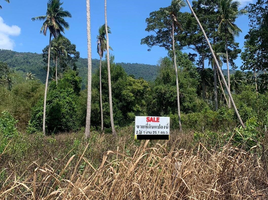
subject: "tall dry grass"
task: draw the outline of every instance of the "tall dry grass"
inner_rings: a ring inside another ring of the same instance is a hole
[[[5,180],[0,189],[0,199],[30,199],[37,200],[60,199],[64,200],[113,199],[186,199],[210,200],[217,199],[268,199],[268,177],[265,168],[265,163],[257,155],[229,146],[224,146],[221,150],[215,151],[206,149],[201,143],[194,149],[182,149],[178,144],[182,140],[172,140],[168,142],[155,142],[143,141],[130,156],[126,151],[119,146],[113,151],[109,150],[103,153],[100,163],[97,167],[92,164],[86,153],[90,147],[87,143],[82,153],[63,158],[60,162],[65,163],[59,168],[53,168],[52,165],[55,161],[41,165],[34,161],[23,173],[17,174],[14,170]]]

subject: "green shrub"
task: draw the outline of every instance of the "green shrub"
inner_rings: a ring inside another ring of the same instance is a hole
[[[190,113],[186,114],[182,114],[182,126],[185,128],[198,131],[203,131],[207,130],[216,131],[224,131],[229,130],[235,127],[237,122],[235,115],[233,110],[223,107],[216,111],[211,110],[209,107],[205,107],[201,112]],[[177,123],[178,118],[177,115],[170,115],[172,122],[172,128],[178,128],[178,121]]]
[[[235,129],[234,132],[234,133],[228,135],[228,139],[232,142],[232,144],[238,147],[240,147],[246,150],[250,150],[251,148],[255,146],[259,146],[261,141],[262,141],[263,136],[264,136],[262,132],[258,130],[259,125],[256,117],[251,117],[253,118],[249,118],[245,124],[245,128],[241,127]]]
[[[46,123],[46,128],[49,134],[54,133],[75,130],[79,129],[78,128],[77,114],[76,97],[72,89],[68,88],[66,89],[59,89],[53,90],[49,92],[47,100]],[[42,126],[43,114],[43,100],[40,100],[36,107],[33,110],[33,114],[28,127],[28,133],[32,133],[36,131],[41,130]]]
[[[17,120],[14,119],[12,115],[8,112],[7,111],[3,111],[1,114],[0,121],[0,139],[1,143],[0,144],[0,152],[1,154],[12,139],[18,136],[18,132],[16,126]]]
[[[218,132],[210,131],[207,131],[203,132],[195,132],[194,135],[194,144],[201,142],[201,143],[207,147],[207,148],[212,149],[212,148],[217,149],[223,146],[224,146],[225,142],[225,138],[223,134]]]

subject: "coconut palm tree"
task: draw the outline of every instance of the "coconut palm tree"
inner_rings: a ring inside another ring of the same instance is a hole
[[[62,55],[66,57],[67,57],[67,52],[65,46],[63,44],[64,37],[62,36],[60,36],[56,38],[52,41],[51,50],[52,56],[55,62],[55,72],[56,86],[58,82],[58,69],[57,71],[58,58]]]
[[[176,27],[182,30],[181,25],[178,21],[176,16],[178,11],[180,10],[183,5],[184,7],[184,2],[180,0],[173,0],[170,7],[169,6],[170,10],[168,11],[170,15],[172,20],[171,25],[172,23],[172,39],[173,57],[174,65],[176,77],[177,98],[178,115],[179,123],[179,128],[181,132],[182,130],[181,118],[180,107],[180,94],[178,76],[177,60],[176,57],[175,40],[174,36],[175,28]]]
[[[47,72],[45,89],[44,100],[43,122],[43,133],[45,136],[45,130],[46,110],[46,101],[48,86],[48,82],[50,65],[50,61],[51,41],[52,37],[57,38],[61,33],[62,31],[64,34],[64,29],[68,29],[69,28],[69,24],[63,19],[66,17],[71,17],[71,15],[68,11],[64,11],[62,7],[61,7],[63,3],[60,2],[60,0],[49,0],[47,4],[47,8],[46,15],[36,17],[32,18],[33,21],[38,20],[44,20],[43,25],[41,28],[40,32],[44,34],[46,37],[46,34],[48,29],[50,33],[49,38],[48,59]]]
[[[87,19],[87,36],[88,54],[88,86],[87,91],[88,89],[87,100],[87,110],[86,121],[85,136],[87,139],[90,135],[90,128],[91,110],[91,91],[92,73],[92,63],[91,56],[92,58],[91,48],[91,32],[90,15],[90,0],[88,0],[86,1]]]
[[[174,19],[172,21],[172,41],[173,53],[174,69],[175,67],[176,80],[177,96],[177,100],[178,112],[179,128],[181,132],[182,130],[181,118],[180,109],[180,93],[179,89],[178,74],[177,61],[176,56],[175,43],[174,34],[175,24],[175,20],[176,20],[174,16]]]
[[[187,3],[198,24],[208,44],[210,50],[215,61],[216,66],[219,70],[219,72],[226,88],[229,96],[230,96],[231,100],[233,106],[237,116],[243,128],[245,128],[245,126],[241,118],[234,101],[231,94],[230,90],[226,82],[223,74],[221,70],[220,71],[220,66],[217,59],[215,54],[213,50],[209,40],[207,36],[205,31],[204,31],[203,27],[200,22],[193,9],[189,1],[190,0],[186,0]]]
[[[219,80],[220,87],[225,100],[228,105],[228,103],[227,98],[226,98],[224,90],[222,86],[221,80],[219,74],[219,70],[221,70],[223,63],[221,59],[222,58],[226,58],[226,55],[227,54],[218,52],[219,51],[218,46],[219,45],[214,45],[213,48],[216,57],[220,68],[218,69],[216,66],[216,62],[212,55],[211,57],[208,64],[212,66],[214,75],[214,95],[215,109],[217,112],[219,105],[218,100],[218,96],[217,83]],[[216,53],[217,52],[219,53]]]
[[[239,3],[238,1],[228,0],[220,0],[219,2],[219,6],[218,10],[219,14],[219,21],[218,32],[224,32],[225,38],[225,47],[226,55],[227,73],[228,87],[230,91],[230,75],[229,66],[228,47],[228,35],[232,37],[240,35],[239,34],[239,32],[243,32],[241,30],[234,22],[238,15],[244,13],[244,11],[243,10],[239,11],[238,9]],[[229,96],[228,101],[228,106],[230,109],[231,105],[231,101]]]
[[[97,42],[97,53],[98,53],[100,57],[99,74],[100,93],[100,103],[101,121],[101,132],[103,132],[104,127],[103,118],[103,114],[102,97],[102,71],[101,73],[102,67],[101,67],[103,55],[107,48],[106,33],[105,24],[99,28],[99,35],[97,37],[98,41]],[[108,28],[108,33],[111,33],[109,26]]]
[[[9,3],[11,2],[8,0],[4,0]],[[0,9],[2,9],[2,6],[0,4]]]
[[[113,135],[116,136],[116,133],[114,125],[113,111],[112,98],[112,94],[111,81],[110,64],[109,47],[108,25],[107,20],[107,0],[105,0],[105,23],[106,37],[107,47],[106,45],[107,55],[107,62],[108,78],[109,95],[110,114],[110,117],[112,132]]]
[[[35,74],[30,73],[32,72],[27,72],[26,75],[26,80],[34,80],[35,78]]]

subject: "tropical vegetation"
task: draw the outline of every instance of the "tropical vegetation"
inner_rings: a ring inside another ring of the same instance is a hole
[[[186,4],[179,0],[172,0],[170,6],[151,12],[146,20],[148,36],[141,38],[141,44],[148,46],[149,50],[155,46],[163,47],[167,52],[157,66],[113,62],[115,57],[109,55],[109,34],[113,29],[108,26],[107,0],[104,1],[104,25],[100,24],[99,34],[97,38],[97,50],[100,60],[92,59],[91,44],[91,24],[90,1],[86,0],[88,59],[82,59],[76,45],[61,34],[70,27],[66,19],[72,14],[62,8],[63,3],[58,0],[48,0],[46,15],[33,18],[33,20],[44,20],[41,32],[45,35],[49,30],[49,45],[42,48],[43,54],[21,53],[0,49],[0,199],[268,199],[268,160],[267,156],[268,144],[267,136],[268,116],[268,35],[268,1],[260,0],[240,10],[239,3],[228,0],[197,0],[192,2],[193,6],[187,1],[192,13],[181,11]],[[170,139],[166,141],[142,141],[134,139],[135,116],[170,116]],[[245,37],[245,48],[241,50],[235,39],[241,31],[236,21],[238,15],[248,13],[250,30]],[[235,61],[241,54],[243,66],[236,66]]]

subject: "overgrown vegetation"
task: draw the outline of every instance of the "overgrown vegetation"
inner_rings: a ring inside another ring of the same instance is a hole
[[[132,127],[128,127],[119,131],[117,141],[110,135],[101,135],[97,132],[93,132],[89,140],[84,139],[83,132],[72,134],[64,134],[46,137],[41,134],[23,135],[23,142],[29,144],[22,155],[18,153],[22,150],[18,148],[11,152],[11,147],[15,140],[11,140],[10,144],[0,156],[1,165],[0,180],[0,198],[27,199],[54,199],[58,198],[65,199],[166,199],[237,199],[256,198],[264,199],[268,198],[267,183],[267,157],[266,153],[267,146],[260,145],[250,147],[251,151],[246,151],[238,146],[231,146],[233,142],[242,142],[234,136],[235,132],[231,132],[227,142],[223,141],[224,134],[220,132],[204,132],[201,138],[197,138],[196,132],[188,132],[184,134],[175,131],[171,132],[171,141],[134,141]],[[240,144],[247,145],[248,138],[244,138],[246,140]],[[266,138],[260,143],[267,144]],[[243,137],[246,130],[239,133]]]
[[[43,120],[44,63],[48,61],[48,46],[43,49],[43,64],[41,55],[0,50],[0,80],[0,199],[268,199],[268,162],[267,158],[268,142],[267,132],[268,114],[267,37],[267,1],[258,1],[239,11],[238,4],[229,0],[213,1],[193,0],[193,8],[200,17],[221,66],[227,64],[227,83],[225,87],[212,58],[207,45],[192,15],[180,12],[182,1],[173,0],[171,6],[151,13],[147,21],[147,30],[155,33],[142,39],[142,44],[147,44],[151,48],[156,45],[163,47],[168,51],[168,55],[160,60],[159,66],[114,63],[114,57],[110,59],[114,121],[118,136],[111,135],[109,100],[107,60],[102,61],[99,69],[99,61],[93,59],[94,72],[92,78],[91,129],[90,139],[84,137],[87,108],[86,67],[86,59],[80,59],[75,45],[66,38],[59,38],[55,33],[51,48],[51,68],[46,105],[46,137],[41,133]],[[133,128],[135,116],[169,116],[171,120],[171,139],[167,141],[134,141]],[[234,37],[241,29],[234,23],[238,15],[248,10],[251,29],[246,37],[245,49],[241,57],[244,61],[242,69],[247,71],[235,71],[229,76],[229,64],[236,69],[234,61],[241,51]],[[230,90],[245,127],[240,126],[240,122],[229,101],[226,86]],[[100,98],[102,98],[104,130],[101,126]],[[185,46],[195,51],[187,54],[180,50]],[[178,66],[178,78],[173,66]],[[53,0],[58,6],[62,5],[59,1]],[[179,131],[181,119],[183,131]],[[102,97],[99,93],[102,84]],[[205,67],[206,62],[211,68]],[[139,67],[144,67],[140,72]]]

